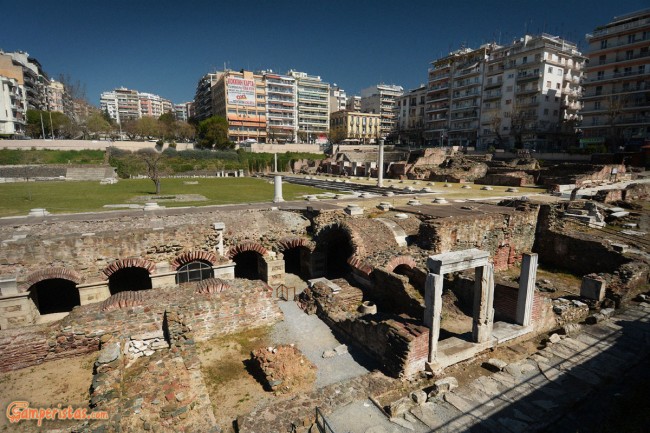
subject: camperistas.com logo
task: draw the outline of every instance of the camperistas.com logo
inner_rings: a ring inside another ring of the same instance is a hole
[[[13,401],[7,407],[6,416],[10,423],[16,423],[24,421],[36,420],[39,427],[42,425],[43,420],[96,420],[100,419],[104,420],[109,418],[107,411],[90,411],[85,408],[75,408],[69,405],[63,408],[60,403],[57,407],[39,408],[34,408],[30,407],[30,403],[26,401]]]

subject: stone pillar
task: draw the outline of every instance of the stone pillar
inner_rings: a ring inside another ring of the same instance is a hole
[[[524,254],[523,256],[519,281],[519,289],[516,313],[516,323],[526,327],[531,324],[533,303],[535,287],[538,256],[536,253]]]
[[[225,223],[221,222],[218,222],[213,224],[214,229],[217,231],[218,240],[217,251],[220,256],[224,256],[223,232],[225,228]]]
[[[79,292],[80,300],[80,305],[85,305],[102,301],[106,299],[111,296],[110,291],[108,284],[108,281],[99,281],[97,282],[78,284],[76,287]]]
[[[283,260],[275,259],[275,260],[270,257],[265,257],[260,259],[259,266],[260,264],[259,271],[262,276],[263,280],[273,287],[276,287],[281,284],[284,284],[285,266],[285,261]]]
[[[473,320],[472,338],[475,343],[483,343],[489,340],[492,333],[494,315],[493,304],[494,289],[493,270],[493,264],[489,263],[487,265],[475,268],[475,284],[474,297]]]
[[[436,359],[438,340],[439,340],[441,316],[442,302],[443,276],[438,274],[428,273],[425,285],[425,302],[424,323],[429,329],[429,340],[428,363],[434,363]]]
[[[5,330],[5,329],[14,328],[30,325],[35,323],[39,316],[39,313],[30,297],[30,292],[18,292],[16,293],[0,296],[0,329]]]
[[[282,176],[278,175],[274,175],[274,190],[275,192],[273,202],[276,203],[280,202],[284,202],[284,200],[282,194]]]
[[[383,187],[383,178],[384,156],[384,139],[380,138],[379,141],[379,158],[377,170],[378,170],[378,181],[377,186],[379,187]]]
[[[277,153],[275,153],[274,156],[274,173],[278,173],[277,158]]]

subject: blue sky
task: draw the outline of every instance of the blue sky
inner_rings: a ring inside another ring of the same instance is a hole
[[[291,68],[321,77],[344,88],[348,94],[358,94],[361,89],[380,82],[413,88],[425,82],[430,61],[464,45],[472,47],[494,40],[504,43],[524,34],[544,32],[562,36],[577,42],[585,49],[584,34],[618,16],[648,7],[647,0],[566,0],[553,2],[521,0],[410,1],[326,0],[317,1],[281,0],[268,1],[138,0],[77,0],[14,2],[3,0],[0,5],[4,17],[0,29],[0,47],[6,51],[22,50],[37,58],[51,77],[67,74],[85,84],[89,101],[98,105],[100,92],[122,86],[158,94],[177,103],[192,100],[198,79],[207,72],[223,68],[224,63],[231,69],[271,69],[282,73]]]

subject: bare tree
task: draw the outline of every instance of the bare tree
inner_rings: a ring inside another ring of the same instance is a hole
[[[607,99],[607,109],[606,113],[607,119],[607,124],[609,128],[609,132],[610,150],[614,150],[620,146],[622,141],[622,128],[617,127],[624,109],[627,105],[627,99],[620,97],[616,97],[609,95]]]
[[[501,131],[502,119],[499,114],[500,113],[495,113],[495,114],[490,120],[490,126],[496,137],[497,143],[501,148],[503,143],[503,138],[501,135]]]
[[[155,194],[159,195],[161,191],[161,183],[160,176],[164,170],[163,165],[163,154],[156,151],[153,149],[149,148],[140,150],[136,153],[145,164],[147,168],[147,175],[152,180],[155,185],[156,190]]]

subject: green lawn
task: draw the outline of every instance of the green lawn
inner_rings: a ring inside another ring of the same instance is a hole
[[[98,181],[76,182],[27,182],[0,184],[0,217],[8,216],[25,215],[33,208],[44,208],[53,213],[66,213],[108,210],[102,207],[107,204],[126,204],[130,198],[150,194],[152,201],[156,201],[154,183],[146,178],[136,180],[121,180],[115,185],[100,185]],[[160,204],[168,207],[181,206],[199,206],[236,203],[263,202],[271,202],[274,195],[274,186],[265,180],[252,178],[200,178],[196,179],[162,179],[161,195],[166,196],[178,194],[199,194],[206,197],[208,201],[184,202],[160,201]],[[326,192],[315,188],[283,183],[283,198],[287,200],[300,199],[302,195]],[[186,185],[186,181],[198,181],[197,185]]]

